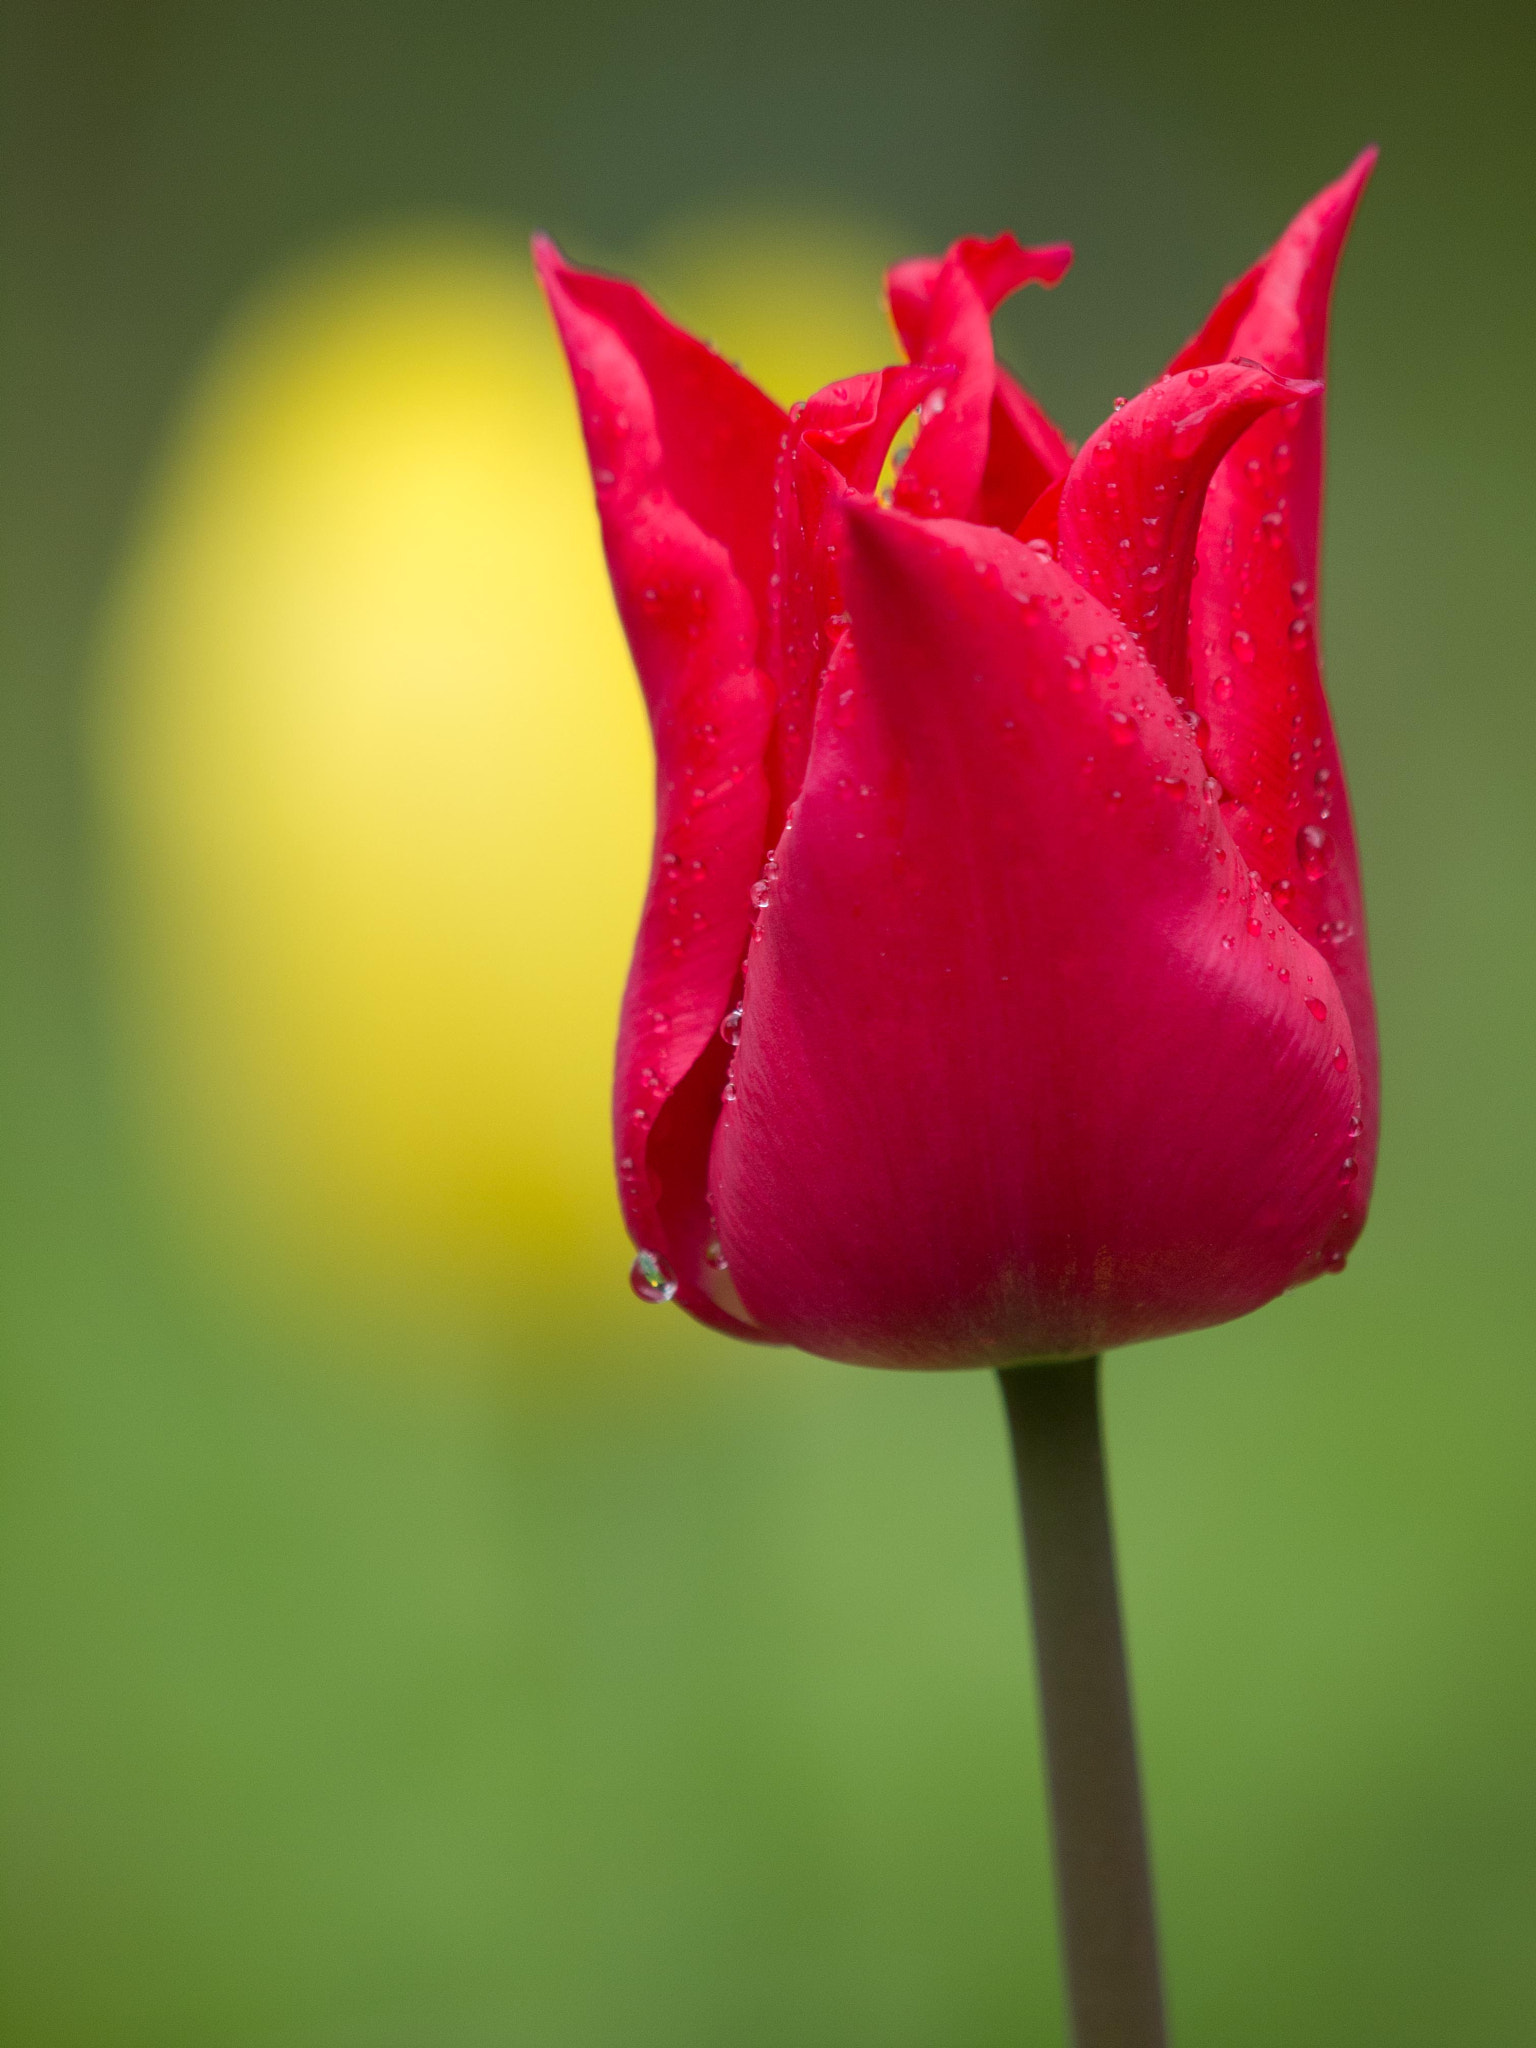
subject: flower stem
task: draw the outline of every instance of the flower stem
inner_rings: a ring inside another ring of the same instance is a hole
[[[1063,1364],[1019,1366],[1000,1371],[1017,1477],[1026,1551],[1048,1778],[1061,1941],[1075,2048],[1165,2048],[1166,2037],[1151,1881],[1114,1557],[1099,1407],[1099,1360],[1093,1358]]]

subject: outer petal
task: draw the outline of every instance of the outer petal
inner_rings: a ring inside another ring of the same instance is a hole
[[[997,531],[865,509],[849,512],[851,638],[822,694],[811,766],[749,951],[743,1033],[710,1165],[711,1192],[734,1277],[753,1315],[805,1349],[871,1364],[963,1366],[1086,1352],[1239,1315],[1340,1257],[1360,1222],[1348,1161],[1359,1091],[1350,1034],[1327,964],[1256,896],[1208,794],[1194,740],[1153,671],[1128,647],[1108,674],[1100,655],[1117,622],[1050,561]]]
[[[787,422],[778,408],[708,348],[669,323],[634,286],[572,269],[541,239],[534,258],[572,367],[614,589],[649,708],[656,748],[658,821],[653,867],[621,1018],[615,1086],[615,1132],[621,1196],[632,1237],[673,1265],[684,1305],[711,1322],[723,1320],[705,1253],[710,1233],[703,1179],[725,1057],[717,1032],[733,998],[750,923],[750,891],[765,858],[768,805],[765,759],[773,707],[771,686],[761,666],[768,616],[774,466]]]
[[[1110,607],[1143,648],[1177,700],[1184,701],[1190,591],[1205,491],[1224,454],[1247,428],[1278,405],[1314,396],[1321,386],[1277,377],[1259,366],[1235,363],[1168,376],[1129,403],[1092,435],[1071,466],[1062,490],[1058,516],[1060,559],[1072,577]]]
[[[956,242],[942,259],[918,258],[892,268],[887,283],[893,321],[913,360],[954,362],[957,378],[941,404],[934,400],[897,487],[897,503],[916,514],[972,517],[1012,529],[1044,487],[1064,470],[1070,457],[1066,443],[1038,406],[996,363],[990,328],[991,314],[1009,293],[1030,281],[1054,286],[1071,262],[1071,251],[1064,244],[1026,250],[1009,234],[988,242],[971,236]]]
[[[1377,1055],[1360,875],[1342,768],[1319,670],[1316,603],[1323,454],[1323,409],[1315,403],[1283,410],[1251,428],[1217,472],[1205,502],[1190,626],[1191,694],[1210,726],[1208,750],[1213,770],[1233,796],[1231,830],[1299,931],[1327,951],[1348,1006],[1366,1075],[1367,1127],[1361,1177],[1368,1182],[1374,1163]],[[1227,356],[1249,357],[1288,377],[1319,377],[1325,364],[1329,296],[1343,241],[1376,156],[1371,150],[1303,210],[1272,251],[1223,296],[1202,333],[1174,360],[1175,371],[1211,364]]]

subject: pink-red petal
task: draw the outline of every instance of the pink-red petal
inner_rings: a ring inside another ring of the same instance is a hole
[[[929,408],[896,490],[897,504],[920,515],[969,517],[1012,529],[1045,485],[1065,469],[1070,454],[1058,431],[1011,377],[997,369],[991,334],[991,314],[1008,294],[1030,282],[1054,286],[1071,262],[1071,250],[1064,245],[1027,249],[1006,233],[992,240],[963,237],[941,258],[916,258],[894,267],[886,280],[893,321],[913,361],[954,363],[955,381]]]
[[[1324,425],[1322,402],[1284,408],[1251,428],[1219,468],[1207,494],[1199,541],[1200,573],[1193,592],[1189,650],[1193,702],[1210,726],[1208,750],[1213,770],[1231,793],[1230,823],[1238,843],[1304,936],[1326,951],[1348,1005],[1366,1079],[1368,1133],[1361,1176],[1368,1184],[1374,1160],[1377,1053],[1360,872],[1341,763],[1319,667],[1317,598]],[[1223,356],[1247,356],[1288,377],[1320,377],[1325,367],[1330,289],[1350,223],[1376,159],[1372,149],[1302,211],[1273,249],[1225,295],[1199,336],[1175,360],[1175,370],[1211,363]]]
[[[847,578],[853,624],[821,695],[812,759],[748,951],[743,1026],[710,1164],[710,1192],[733,1277],[750,1312],[773,1334],[822,1354],[893,1366],[975,1365],[1080,1353],[1237,1316],[1340,1257],[1360,1226],[1351,1162],[1359,1089],[1350,1030],[1327,966],[1264,901],[1230,843],[1188,726],[1113,616],[1042,556],[1001,533],[953,522],[919,522],[867,506],[850,509]]]
[[[1313,397],[1321,386],[1282,378],[1254,364],[1232,363],[1167,376],[1121,408],[1091,436],[1072,464],[1062,490],[1058,519],[1061,563],[1075,580],[1112,609],[1134,636],[1177,700],[1186,694],[1188,618],[1196,545],[1207,486],[1224,455],[1249,426],[1279,405]]]
[[[671,324],[633,285],[573,269],[543,240],[535,244],[535,262],[571,365],[615,594],[648,705],[657,754],[657,828],[652,871],[621,1017],[614,1100],[616,1158],[625,1217],[635,1241],[675,1269],[683,1304],[707,1319],[719,1320],[706,1263],[705,1171],[717,1089],[687,1085],[696,1067],[718,1058],[718,1028],[733,999],[750,922],[750,891],[765,857],[768,813],[767,748],[773,711],[772,687],[762,665],[767,641],[774,468],[786,423],[779,409],[704,345]]]

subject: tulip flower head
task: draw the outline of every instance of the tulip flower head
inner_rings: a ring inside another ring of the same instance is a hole
[[[535,259],[572,367],[614,590],[649,709],[657,756],[656,852],[621,1020],[615,1093],[616,1158],[638,1289],[735,1335],[884,1366],[984,1366],[1070,1357],[1227,1320],[1343,1263],[1366,1217],[1377,1122],[1375,1039],[1357,856],[1316,647],[1323,368],[1332,275],[1371,157],[1311,203],[1152,386],[1117,409],[1076,453],[993,355],[991,313],[1017,287],[1058,282],[1071,252],[969,238],[890,272],[889,306],[908,361],[834,384],[785,412],[629,284],[572,268],[542,239]],[[919,428],[891,492],[878,487],[897,430],[916,411]]]

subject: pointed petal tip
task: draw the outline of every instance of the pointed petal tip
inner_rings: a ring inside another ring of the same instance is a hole
[[[1344,181],[1354,180],[1362,189],[1372,174],[1380,157],[1380,145],[1371,142],[1362,149],[1344,174]]]

